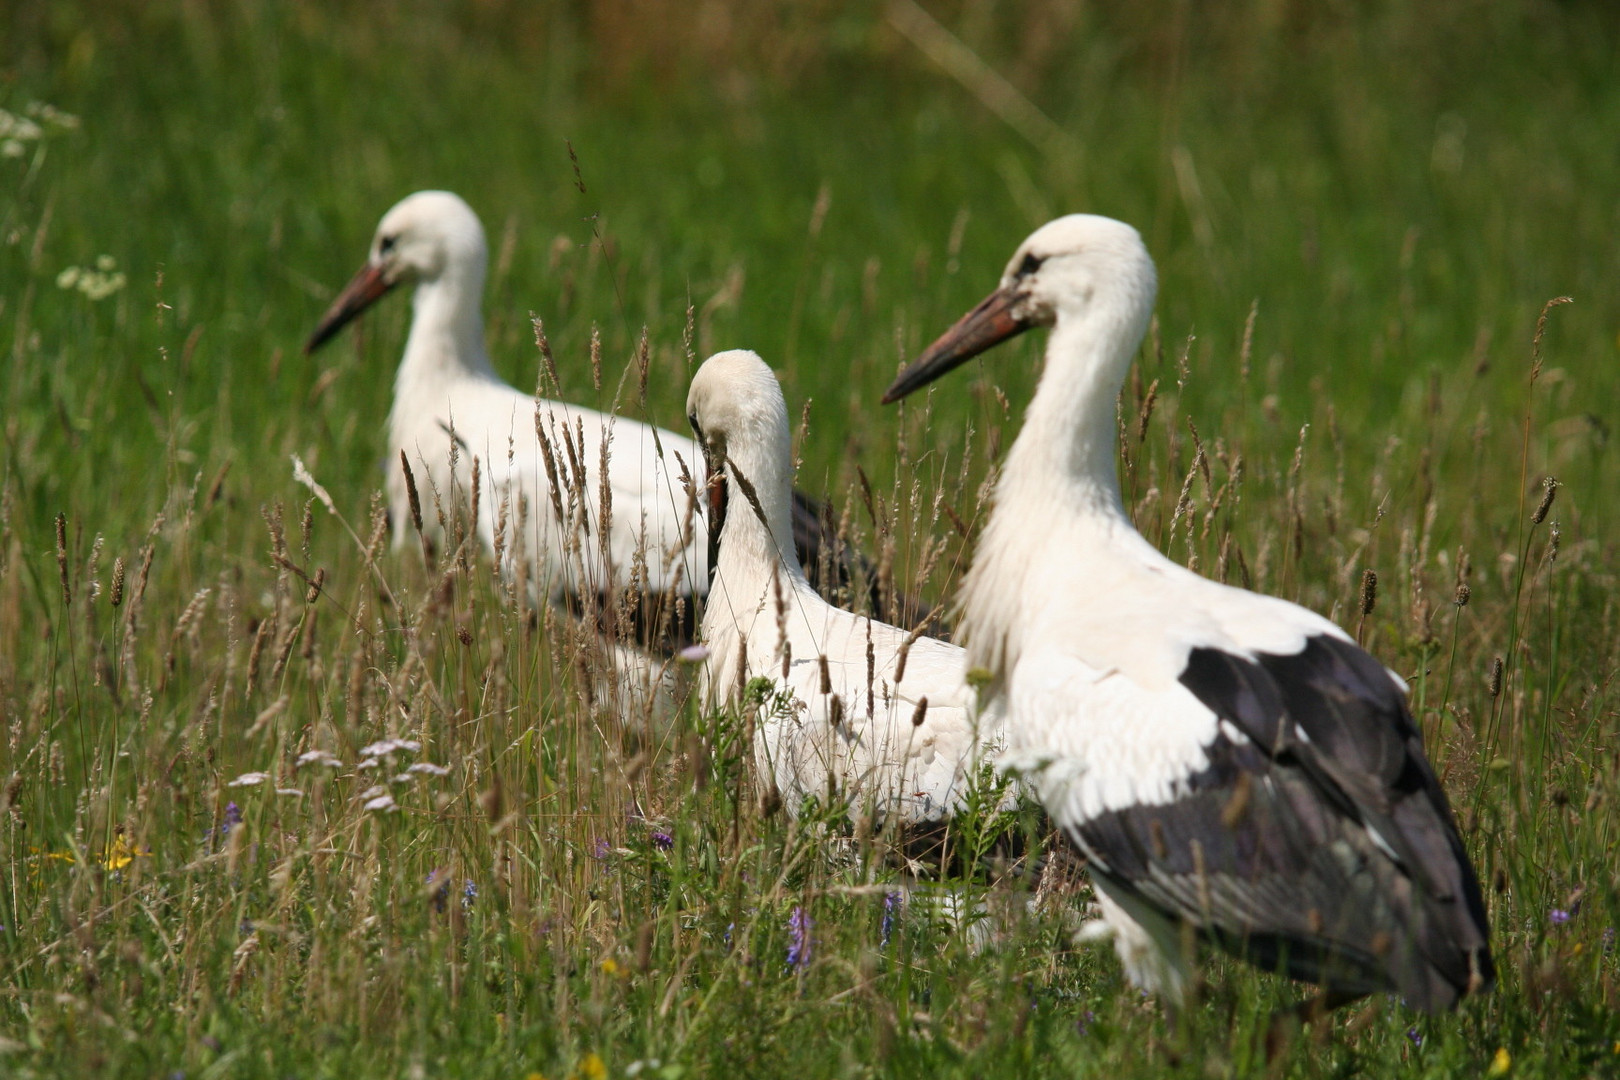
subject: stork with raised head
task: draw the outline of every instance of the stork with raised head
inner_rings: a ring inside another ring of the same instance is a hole
[[[754,352],[720,352],[705,361],[694,376],[688,398],[688,418],[705,455],[714,576],[704,610],[701,635],[710,652],[706,680],[711,700],[735,701],[753,678],[769,679],[779,696],[761,715],[753,749],[759,773],[780,792],[785,808],[796,815],[809,797],[833,797],[860,813],[910,826],[944,821],[962,806],[980,762],[988,760],[999,742],[999,715],[993,710],[978,716],[974,693],[966,683],[963,651],[953,645],[834,607],[809,586],[790,539],[792,460],[788,412],[776,375]],[[1001,805],[1010,809],[1015,796],[1008,791]]]
[[[1419,1010],[1438,1010],[1493,985],[1484,902],[1445,795],[1427,759],[1400,681],[1333,623],[1292,603],[1212,582],[1168,560],[1136,531],[1121,498],[1115,466],[1115,400],[1149,320],[1156,293],[1155,267],[1136,230],[1108,218],[1073,214],[1040,227],[1013,254],[998,288],[903,371],[883,397],[893,402],[996,344],[1035,325],[1051,327],[1041,379],[995,489],[993,507],[959,596],[960,629],[973,667],[988,669],[990,700],[1005,705],[1006,762],[1020,770],[1050,815],[1084,853],[1121,960],[1131,981],[1179,1002],[1190,973],[1186,929],[1261,966],[1321,985],[1323,1007],[1377,991],[1394,991]]]
[[[701,465],[693,441],[635,420],[521,393],[498,377],[486,352],[480,306],[487,262],[486,235],[473,209],[452,192],[422,190],[403,199],[383,216],[366,263],[334,301],[304,346],[311,353],[393,288],[414,285],[414,315],[396,379],[389,420],[386,484],[397,546],[409,537],[411,513],[406,471],[408,461],[428,535],[436,539],[441,527],[431,500],[471,499],[474,458],[479,462],[478,533],[492,551],[503,514],[509,524],[502,540],[507,573],[522,567],[539,596],[606,592],[635,583],[648,594],[690,594],[707,583],[706,540],[681,479],[683,465],[694,478]],[[604,495],[611,495],[606,536],[600,536]],[[605,465],[606,491],[598,473]]]
[[[683,473],[697,480],[701,455],[691,439],[641,422],[519,392],[498,377],[486,352],[480,308],[487,261],[485,232],[476,214],[458,195],[443,191],[420,191],[404,198],[384,215],[376,231],[367,262],[331,304],[304,347],[310,354],[388,292],[402,285],[414,286],[414,314],[396,381],[388,425],[386,482],[396,546],[408,540],[411,510],[406,461],[417,489],[423,527],[431,539],[441,531],[432,499],[471,501],[478,509],[476,526],[486,549],[502,551],[505,573],[521,570],[537,594],[553,598],[607,593],[632,586],[644,596],[702,596],[709,582],[706,527],[683,483]],[[835,544],[815,501],[794,494],[791,534],[813,570],[821,569],[823,544],[833,547],[832,570],[847,579],[851,555]],[[474,458],[479,461],[479,498],[471,498]]]

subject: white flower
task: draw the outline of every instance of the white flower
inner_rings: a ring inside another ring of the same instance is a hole
[[[303,797],[305,792],[300,789],[288,787],[284,788],[278,787],[275,794],[279,795],[293,797]]]
[[[374,785],[358,795],[357,798],[363,800],[369,800],[387,794],[387,788],[382,785]]]
[[[26,149],[22,142],[11,138],[0,140],[0,157],[11,158],[20,158],[26,153]]]
[[[380,812],[389,812],[397,810],[397,805],[391,795],[385,793],[367,801],[364,805],[365,811]]]
[[[249,772],[241,775],[228,783],[227,787],[246,787],[255,786],[263,783],[270,778],[266,772]]]
[[[417,741],[412,740],[389,738],[374,743],[362,748],[361,755],[370,758],[383,758],[400,751],[419,752],[421,744]]]
[[[364,771],[375,768],[379,765],[379,761],[375,758],[371,757],[365,757],[356,766],[356,771]]]
[[[318,764],[330,768],[341,768],[342,762],[328,750],[317,749],[307,751],[299,756],[296,760],[296,766],[301,767],[313,764]]]
[[[407,772],[390,777],[389,784],[402,784],[409,783],[412,778]]]
[[[705,646],[700,644],[692,644],[681,649],[677,654],[677,659],[684,663],[700,663],[708,659],[711,651]]]
[[[73,289],[77,283],[81,270],[76,266],[68,266],[57,275],[56,284],[60,289]]]
[[[419,774],[424,774],[438,777],[447,776],[450,770],[446,767],[428,762],[418,762],[408,767],[406,773]]]

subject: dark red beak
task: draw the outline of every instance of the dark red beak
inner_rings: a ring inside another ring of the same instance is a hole
[[[899,375],[882,397],[883,404],[892,403],[936,379],[997,344],[1029,329],[1032,323],[1019,320],[1013,313],[1014,295],[1011,290],[998,288],[948,330]]]
[[[310,354],[331,338],[344,326],[394,287],[398,282],[388,280],[381,267],[368,262],[353,278],[332,303],[303,347],[305,354]]]

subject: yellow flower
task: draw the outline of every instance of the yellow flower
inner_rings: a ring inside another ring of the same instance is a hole
[[[1499,1047],[1496,1051],[1486,1076],[1493,1077],[1503,1076],[1509,1072],[1512,1066],[1512,1059],[1510,1054],[1504,1047]]]
[[[611,976],[615,976],[620,974],[622,969],[614,958],[610,957],[603,960],[600,965],[602,971]]]
[[[545,1080],[543,1074],[537,1071],[532,1071],[526,1075],[525,1080]]]
[[[596,1052],[590,1052],[580,1062],[580,1074],[583,1080],[606,1080],[607,1070],[601,1057]]]

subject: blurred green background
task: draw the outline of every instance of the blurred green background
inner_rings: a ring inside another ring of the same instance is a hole
[[[576,3],[56,2],[0,8],[0,107],[45,101],[83,121],[0,161],[0,330],[9,471],[41,524],[75,491],[116,490],[134,529],[164,496],[139,480],[157,465],[265,464],[273,474],[297,451],[354,506],[374,482],[381,422],[408,313],[397,298],[367,322],[362,338],[306,360],[298,348],[326,300],[363,258],[376,219],[401,195],[428,186],[458,190],[484,218],[495,264],[486,304],[496,365],[519,387],[533,387],[538,363],[527,314],[544,317],[572,397],[598,402],[584,358],[592,325],[600,326],[610,373],[629,358],[643,324],[655,343],[652,417],[680,427],[686,307],[696,308],[699,350],[752,346],[783,371],[791,402],[817,400],[807,462],[835,485],[847,459],[883,474],[871,404],[895,366],[986,291],[1022,235],[1051,215],[1084,209],[1137,224],[1160,265],[1162,338],[1175,353],[1195,334],[1185,406],[1200,417],[1271,398],[1282,445],[1330,399],[1350,430],[1421,398],[1420,373],[1492,372],[1461,384],[1489,410],[1518,410],[1533,318],[1551,296],[1576,297],[1555,319],[1547,348],[1571,410],[1594,413],[1577,451],[1615,422],[1620,204],[1620,18],[1608,4],[1452,0],[1420,5],[1369,2],[935,3]],[[124,290],[101,302],[47,303],[60,270],[106,254],[129,276]],[[992,373],[1016,401],[1028,390],[1032,366],[1000,357]],[[1257,302],[1252,389],[1235,380],[1239,340]],[[1382,449],[1371,438],[1348,443],[1353,464]]]

